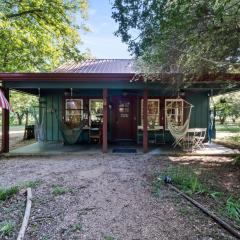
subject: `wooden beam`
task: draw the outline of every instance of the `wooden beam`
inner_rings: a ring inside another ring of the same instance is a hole
[[[143,98],[143,151],[145,154],[148,150],[148,121],[147,114],[148,110],[147,112],[148,98],[148,90],[146,89],[144,89]]]
[[[9,152],[9,110],[6,109],[2,109],[2,147],[1,151],[5,153]],[[9,89],[3,88],[2,90],[7,100],[9,101]]]
[[[103,133],[102,149],[103,153],[107,153],[108,149],[108,135],[107,137],[108,132],[107,128],[108,124],[108,91],[107,89],[103,89],[103,128],[102,135]]]

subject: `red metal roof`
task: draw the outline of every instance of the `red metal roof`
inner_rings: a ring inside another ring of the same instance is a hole
[[[86,60],[79,63],[72,62],[66,63],[56,69],[54,72],[59,73],[102,73],[106,74],[111,73],[135,73],[134,68],[134,60],[130,59],[89,59],[91,60]]]

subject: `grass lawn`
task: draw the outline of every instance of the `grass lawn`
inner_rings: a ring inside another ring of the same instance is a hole
[[[216,126],[216,138],[215,142],[221,144],[225,145],[226,147],[235,148],[240,148],[240,125],[234,124],[226,124],[222,125],[218,124]]]
[[[240,189],[239,185],[240,175],[240,156],[231,161],[226,158],[215,158],[215,162],[209,157],[201,157],[191,159],[182,157],[184,158],[172,158],[173,162],[156,175],[156,180],[153,185],[153,189],[155,193],[161,193],[161,189],[164,185],[164,177],[169,176],[173,184],[186,193],[204,205],[230,223],[240,227]],[[188,161],[184,160],[188,159]]]

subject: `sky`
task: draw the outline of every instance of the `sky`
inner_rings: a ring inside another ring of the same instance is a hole
[[[111,7],[110,0],[89,0],[89,18],[87,24],[92,31],[85,34],[81,33],[81,37],[84,44],[79,48],[82,50],[86,49],[90,49],[93,56],[97,58],[117,58],[115,59],[124,58],[131,58],[130,54],[127,49],[127,45],[121,42],[121,38],[114,35],[114,31],[117,31],[118,25],[111,17]]]

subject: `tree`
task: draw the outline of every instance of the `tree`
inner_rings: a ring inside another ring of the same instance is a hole
[[[224,124],[225,123],[227,118],[231,118],[234,123],[238,117],[239,119],[240,113],[240,104],[238,95],[239,95],[238,93],[235,93],[231,94],[227,94],[220,96],[217,100],[215,104],[214,103],[217,113],[218,118],[219,116],[220,124]]]
[[[185,73],[192,73],[239,72],[240,54],[240,0],[201,0],[197,1],[193,0],[115,0],[113,4],[113,12],[112,16],[119,25],[116,35],[121,37],[123,41],[129,44],[130,51],[142,62],[149,66],[150,71],[169,72],[174,66],[174,71],[179,71]]]
[[[79,51],[78,46],[81,42],[79,30],[88,30],[84,23],[87,18],[88,0],[0,0],[0,72],[17,72],[40,71],[49,71],[55,68],[65,61],[71,60],[80,61],[85,55]],[[28,108],[32,105],[38,105],[37,100],[32,96],[28,96],[18,92],[12,92],[10,101],[14,109],[14,114],[18,120],[18,124],[22,124],[23,120]],[[80,17],[81,24],[77,25],[75,19],[78,13]]]
[[[17,118],[18,122],[18,125],[22,125],[23,123],[22,121],[31,107],[38,106],[38,101],[37,97],[31,95],[25,94],[15,91],[11,91],[10,98],[11,105],[14,106],[14,114]]]
[[[27,71],[48,71],[53,69],[63,62],[69,60],[74,60],[78,61],[83,58],[83,54],[79,51],[78,46],[81,42],[79,30],[88,30],[84,22],[87,18],[88,0],[14,0],[0,0],[0,72]],[[75,19],[77,13],[79,13],[82,24],[77,25]]]

